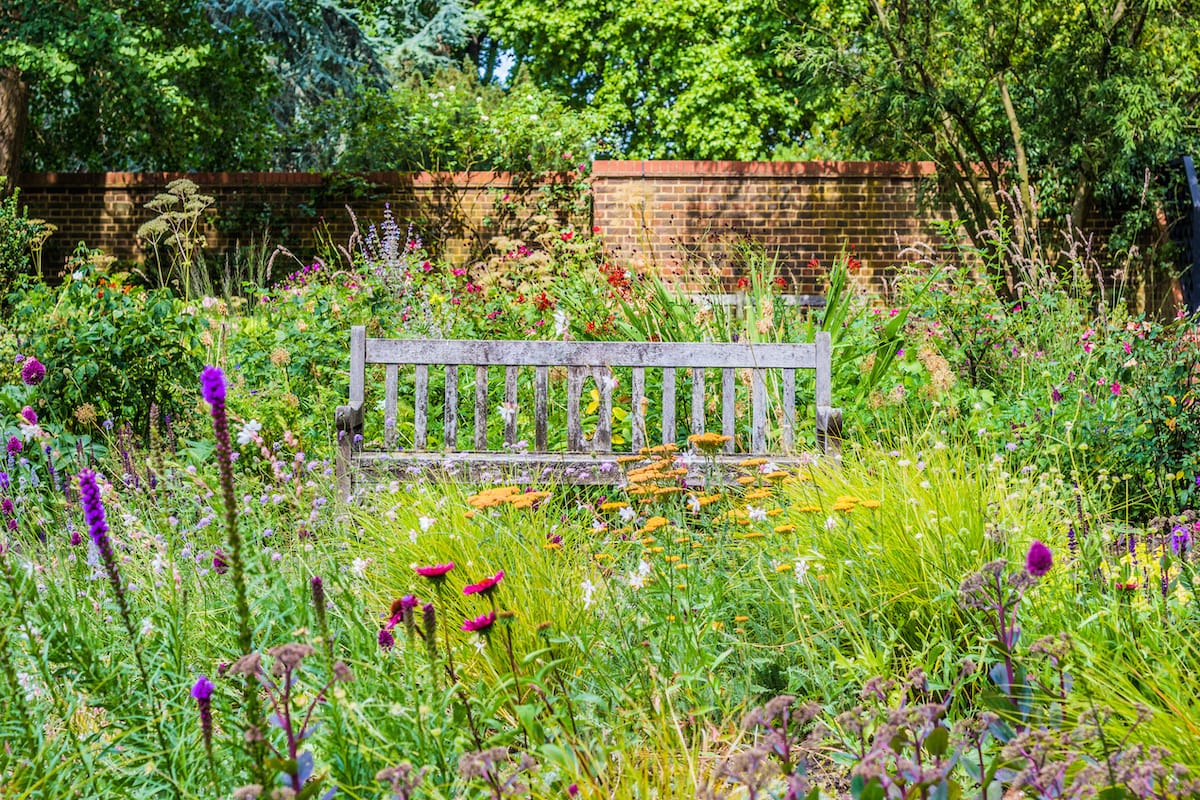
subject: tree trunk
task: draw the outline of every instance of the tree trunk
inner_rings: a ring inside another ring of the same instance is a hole
[[[0,193],[10,192],[17,185],[28,111],[28,84],[16,67],[2,67],[0,71],[0,175],[7,179]]]

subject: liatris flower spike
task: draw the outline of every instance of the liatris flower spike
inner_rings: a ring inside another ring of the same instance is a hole
[[[197,701],[200,717],[202,734],[206,748],[211,758],[212,748],[213,720],[212,715],[211,698],[215,688],[213,683],[204,675],[199,675],[191,690],[191,696]]]

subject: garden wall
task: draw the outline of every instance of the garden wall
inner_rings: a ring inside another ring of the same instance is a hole
[[[734,242],[752,240],[778,255],[797,292],[819,293],[819,273],[807,265],[815,257],[825,264],[851,246],[863,266],[862,275],[881,280],[906,246],[934,238],[930,221],[947,213],[922,204],[922,189],[933,172],[930,164],[887,163],[598,161],[592,166],[592,219],[573,219],[574,224],[598,227],[616,260],[638,267],[656,266],[665,273],[686,275],[688,265],[709,266],[728,278],[737,272],[732,257]],[[347,205],[365,222],[378,220],[387,201],[400,221],[414,220],[427,238],[444,240],[443,255],[460,263],[480,251],[497,231],[497,202],[520,196],[530,188],[501,173],[419,175],[383,173],[346,178],[304,173],[252,173],[172,174],[105,173],[97,174],[23,174],[21,198],[32,215],[59,226],[47,244],[43,260],[49,276],[58,272],[65,258],[80,240],[122,259],[145,258],[135,235],[139,226],[153,216],[143,206],[176,177],[188,177],[215,199],[217,212],[208,229],[209,253],[224,254],[269,230],[271,243],[281,243],[303,258],[311,257],[319,229],[335,243],[345,244],[354,228]]]

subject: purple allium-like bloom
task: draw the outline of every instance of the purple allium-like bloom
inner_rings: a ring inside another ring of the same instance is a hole
[[[9,498],[6,497],[2,500],[0,500],[0,512],[7,516],[12,516],[14,513],[14,506],[13,501]]]
[[[212,560],[212,569],[219,575],[225,575],[229,567],[223,556],[225,556],[220,548],[215,548]]]
[[[1039,540],[1034,540],[1029,549],[1026,559],[1026,571],[1035,578],[1040,577],[1048,573],[1053,564],[1053,557],[1049,548]]]
[[[473,619],[468,619],[464,620],[461,629],[466,632],[487,633],[496,622],[497,616],[493,610]]]
[[[8,441],[6,447],[7,453],[10,455],[15,455],[23,450],[23,444],[16,436],[12,436]]]
[[[38,416],[36,412],[32,407],[27,405],[28,406],[23,407],[19,413],[20,417],[29,425],[36,425],[38,421]]]
[[[395,640],[393,635],[387,627],[380,629],[378,636],[378,644],[381,649],[385,651],[390,650],[395,644]]]
[[[479,594],[486,596],[490,594],[504,577],[504,573],[502,569],[495,576],[484,579],[476,583],[467,585],[463,590],[464,595]]]
[[[1063,398],[1062,394],[1056,386],[1052,388],[1051,398],[1053,403],[1057,403],[1061,402]]]
[[[45,377],[46,371],[44,366],[35,358],[32,357],[26,360],[22,368],[21,375],[23,382],[27,385],[33,386],[41,383]]]

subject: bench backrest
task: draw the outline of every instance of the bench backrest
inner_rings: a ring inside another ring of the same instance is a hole
[[[385,365],[384,444],[389,449],[395,445],[400,366],[414,366],[413,443],[416,450],[428,449],[429,367],[445,367],[443,446],[448,452],[457,449],[459,368],[474,368],[474,449],[488,450],[487,427],[489,412],[488,367],[504,368],[504,445],[511,448],[517,438],[518,373],[521,367],[534,368],[534,452],[546,452],[550,368],[567,368],[567,450],[574,452],[612,452],[613,387],[608,368],[630,368],[633,423],[630,449],[635,452],[647,445],[645,411],[646,369],[661,369],[660,425],[662,444],[676,443],[676,368],[691,369],[691,433],[705,433],[706,402],[705,369],[721,370],[721,429],[730,438],[725,447],[731,454],[734,448],[736,372],[750,370],[751,405],[750,450],[759,454],[767,448],[767,369],[779,369],[782,377],[780,437],[783,451],[791,452],[795,444],[796,370],[815,370],[815,404],[820,428],[821,411],[832,406],[830,334],[819,331],[813,344],[416,340],[368,338],[360,325],[351,331],[350,364],[350,407],[363,409],[367,365]],[[587,378],[592,377],[600,398],[596,431],[586,445],[581,423],[581,399]]]

